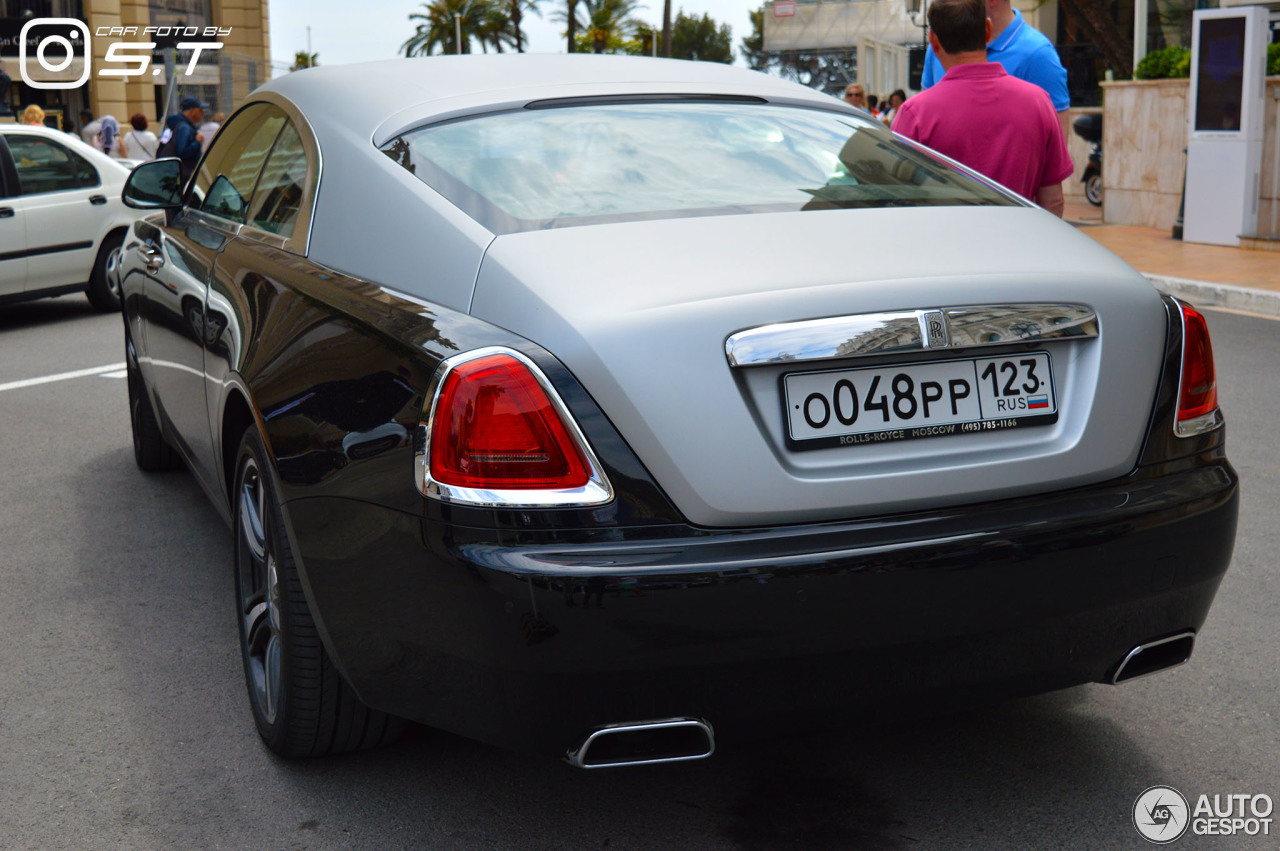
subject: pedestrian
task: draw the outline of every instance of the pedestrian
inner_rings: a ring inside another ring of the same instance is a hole
[[[180,113],[167,117],[165,130],[160,138],[156,157],[178,157],[182,165],[182,176],[185,181],[194,171],[202,152],[201,145],[203,138],[197,129],[202,122],[207,105],[191,95],[182,98],[179,105]]]
[[[889,95],[888,102],[889,106],[881,112],[881,119],[885,125],[891,127],[898,111],[907,98],[905,92],[901,89],[896,89]]]
[[[881,117],[881,113],[878,107],[879,105],[879,98],[873,94],[868,94],[866,97],[867,106],[870,112],[878,119]]]
[[[12,87],[12,79],[8,74],[4,64],[0,61],[0,116],[10,116],[13,114],[9,99]]]
[[[155,158],[158,146],[158,140],[154,133],[148,130],[149,121],[143,113],[136,113],[130,117],[131,129],[120,137],[120,148],[122,156],[127,159],[138,160],[147,160]]]
[[[99,132],[95,142],[98,148],[111,157],[118,157],[120,128],[119,123],[114,116],[106,115],[99,122]]]
[[[1062,130],[1048,93],[1036,85],[1009,75],[1000,63],[988,61],[986,46],[992,26],[984,0],[934,0],[928,11],[930,45],[944,67],[944,75],[936,85],[903,103],[892,128],[899,134],[941,152],[1061,216],[1064,206],[1061,182],[1074,172]]]
[[[987,46],[987,61],[1000,63],[1009,75],[1037,84],[1048,93],[1056,111],[1066,110],[1070,105],[1066,71],[1053,44],[1048,38],[1026,22],[1020,10],[1012,8],[1012,0],[986,0],[987,13],[992,21],[992,35]],[[921,82],[922,89],[927,89],[937,83],[945,72],[931,45],[926,50],[925,65]]]
[[[35,126],[44,126],[45,118],[45,113],[43,109],[37,105],[31,104],[26,107],[22,113],[21,124]]]
[[[199,132],[203,136],[202,147],[202,152],[207,151],[209,146],[220,127],[225,122],[226,118],[224,113],[219,112],[206,122],[199,127]]]
[[[101,125],[99,121],[95,119],[93,113],[89,110],[82,110],[80,113],[80,121],[81,125],[80,134],[81,139],[88,144],[96,147],[98,143],[97,140]]]
[[[871,112],[875,116],[876,114],[867,103],[865,91],[864,87],[859,82],[852,82],[847,85],[844,94],[844,100],[852,106]]]

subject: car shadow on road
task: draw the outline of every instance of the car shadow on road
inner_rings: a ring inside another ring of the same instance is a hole
[[[1146,757],[1111,720],[1091,713],[1088,687],[956,715],[876,725],[835,735],[807,735],[747,744],[703,762],[585,772],[543,759],[512,754],[420,728],[395,748],[322,763],[276,763],[279,779],[295,788],[297,800],[332,800],[337,793],[361,800],[298,822],[298,830],[358,839],[363,807],[379,808],[387,820],[351,845],[358,848],[380,836],[392,846],[411,846],[415,835],[443,830],[463,847],[804,849],[895,849],[956,847],[966,835],[980,848],[1043,847],[1046,836],[1076,832],[1079,818],[1092,812],[1104,828],[1097,848],[1126,835],[1128,807],[1154,774]],[[482,825],[473,822],[478,806],[485,813]],[[478,805],[477,795],[495,803]]]
[[[52,325],[100,315],[99,311],[93,308],[81,292],[56,298],[49,298],[26,302],[19,302],[0,306],[0,333],[13,329],[18,329]]]
[[[954,847],[963,835],[982,848],[1042,847],[1046,836],[1079,834],[1082,814],[1101,825],[1099,836],[1084,835],[1083,844],[1101,847],[1123,835],[1134,796],[1158,777],[1149,757],[1097,699],[1096,685],[949,716],[862,725],[847,723],[837,735],[808,735],[722,748],[709,761],[584,772],[545,758],[512,753],[417,726],[400,743],[376,752],[292,763],[270,754],[258,741],[247,705],[236,641],[230,561],[231,535],[189,474],[142,475],[123,446],[86,464],[84,481],[95,483],[74,511],[83,543],[73,558],[103,622],[92,651],[120,685],[108,691],[115,731],[102,770],[122,775],[109,792],[95,791],[91,805],[105,836],[145,846],[363,848],[594,848],[881,849]],[[104,563],[107,552],[128,556]]]

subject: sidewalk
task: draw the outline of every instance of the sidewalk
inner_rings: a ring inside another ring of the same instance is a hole
[[[1169,231],[1136,226],[1102,225],[1101,209],[1082,202],[1068,202],[1064,218],[1148,277],[1159,288],[1199,306],[1224,307],[1280,317],[1280,251],[1222,247],[1173,240]]]

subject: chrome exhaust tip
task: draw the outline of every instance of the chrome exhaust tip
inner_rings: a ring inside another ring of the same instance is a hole
[[[567,761],[575,767],[587,769],[678,762],[704,759],[714,753],[714,735],[711,725],[703,720],[691,718],[675,718],[652,721],[625,723],[605,726],[589,734],[581,745],[565,754]]]
[[[1131,650],[1119,664],[1109,681],[1113,685],[1143,677],[1181,665],[1189,660],[1194,644],[1195,632],[1190,630],[1140,645]]]

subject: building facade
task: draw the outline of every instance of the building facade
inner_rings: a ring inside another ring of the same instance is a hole
[[[110,113],[125,123],[132,114],[141,113],[153,123],[174,110],[182,96],[194,95],[211,104],[213,112],[230,112],[248,93],[271,77],[267,0],[0,0],[0,58],[9,81],[6,101],[16,115],[31,103],[46,110],[48,124],[65,128],[87,108],[96,118]],[[192,51],[179,51],[173,45],[181,41],[221,42],[222,47],[197,50],[197,61],[191,65]],[[110,72],[131,67],[120,58],[126,54],[131,60],[150,59],[144,73],[124,77]],[[78,20],[85,27],[43,25],[40,19]],[[154,52],[122,48],[118,44],[157,42]],[[44,45],[50,33],[63,33],[72,50],[63,43]],[[26,60],[22,61],[24,27],[35,21],[26,38]],[[80,36],[89,33],[87,51]]]
[[[1191,20],[1194,9],[1259,0],[1012,0],[1029,24],[1054,41],[1067,72],[1072,106],[1087,107],[1100,104],[1100,83],[1111,76],[1120,79],[1129,77],[1137,60],[1150,51],[1172,46],[1190,47]],[[766,0],[763,21],[765,51],[781,53],[853,53],[856,57],[858,79],[874,93],[886,93],[900,87],[909,92],[917,89],[927,35],[923,27],[928,0]]]

